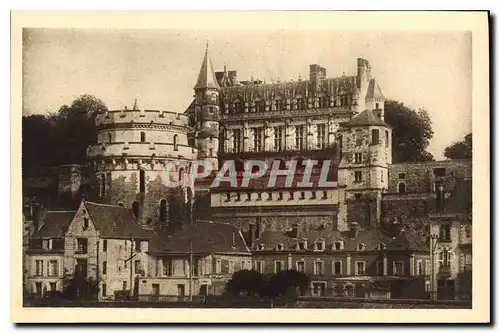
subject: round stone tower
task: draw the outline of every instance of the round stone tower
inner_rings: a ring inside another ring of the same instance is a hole
[[[182,114],[166,111],[140,109],[136,100],[132,109],[110,111],[96,115],[97,143],[88,147],[89,171],[90,177],[85,195],[89,200],[132,208],[134,213],[140,223],[167,230],[172,232],[181,228],[183,224],[189,223],[192,217],[191,210],[194,198],[191,189],[187,187],[185,180],[192,162],[197,156],[197,150],[187,145],[188,117]],[[172,186],[173,182],[178,182],[176,186]]]

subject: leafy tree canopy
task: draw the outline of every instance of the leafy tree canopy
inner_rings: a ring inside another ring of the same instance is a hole
[[[41,167],[66,164],[82,164],[85,162],[86,148],[96,140],[95,116],[99,113],[107,110],[106,105],[99,99],[90,95],[82,95],[75,100],[70,106],[64,105],[55,113],[44,115],[31,115],[22,118],[22,154],[23,172],[27,172],[38,171]]]
[[[444,156],[449,159],[472,159],[472,133],[466,134],[462,141],[453,143],[453,144],[445,148],[444,152]]]
[[[432,123],[428,114],[425,109],[414,110],[400,102],[388,99],[385,103],[385,121],[392,126],[392,139],[393,163],[404,162],[427,161],[434,160],[432,154],[426,151],[430,140],[433,136]]]

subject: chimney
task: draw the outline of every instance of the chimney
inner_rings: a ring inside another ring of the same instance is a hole
[[[314,90],[318,89],[319,86],[321,81],[326,78],[326,69],[317,64],[311,64],[309,69],[310,75],[310,81]]]
[[[357,61],[357,84],[358,88],[361,88],[361,85],[363,82],[368,83],[369,80],[371,76],[370,71],[371,73],[371,67],[368,61],[362,58],[358,58]]]
[[[350,225],[349,231],[349,235],[351,239],[356,239],[358,235],[359,228],[358,223],[354,222],[353,221]]]
[[[248,233],[247,238],[248,246],[251,247],[255,239],[254,238],[255,233],[254,226],[255,228],[254,224],[249,224],[248,227]]]

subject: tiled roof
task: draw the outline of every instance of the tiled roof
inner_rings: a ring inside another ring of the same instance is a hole
[[[187,226],[182,230],[170,236],[166,239],[162,241],[158,240],[153,243],[150,252],[155,253],[189,253],[191,245],[193,253],[250,253],[239,230],[229,224],[209,221],[198,221]]]
[[[359,243],[365,245],[364,251],[377,251],[380,244],[388,245],[393,240],[389,237],[384,235],[380,232],[376,230],[366,230],[362,229],[358,231],[357,237],[353,239],[349,231],[345,232],[326,228],[322,230],[318,230],[299,231],[299,239],[293,237],[292,232],[274,231],[264,231],[261,237],[255,240],[252,246],[252,250],[275,250],[278,244],[283,244],[285,250],[291,250],[295,249],[297,242],[306,239],[308,242],[308,248],[312,250],[313,242],[320,240],[324,240],[326,249],[331,249],[335,241],[344,241],[344,251],[357,251]],[[264,248],[259,248],[261,244],[264,244]]]
[[[291,232],[275,231],[264,231],[260,238],[256,239],[250,248],[254,251],[258,250],[263,251],[276,250],[277,244],[283,244],[285,250],[295,250],[298,241],[303,240],[307,240],[308,244],[308,249],[313,249],[314,242],[324,239],[326,250],[331,250],[335,241],[343,241],[344,244],[343,251],[358,251],[359,244],[364,244],[364,251],[379,251],[379,247],[382,243],[389,250],[427,251],[428,247],[423,239],[419,236],[402,232],[398,237],[390,237],[375,229],[359,229],[356,238],[351,238],[351,231],[342,232],[331,229],[324,229],[322,230],[312,230],[299,232],[299,238],[294,238]],[[261,248],[261,244],[265,245]]]
[[[138,224],[131,210],[125,207],[101,204],[85,201],[85,207],[96,227],[100,232],[101,237],[118,238],[129,238],[131,237],[145,239],[153,238],[155,234],[153,230],[142,227]]]
[[[371,126],[369,125],[379,126],[390,127],[390,126],[371,111],[369,110],[365,110],[359,114],[344,125],[344,126],[348,127],[363,126]]]
[[[66,232],[75,215],[76,211],[47,211],[42,217],[40,223],[41,227],[32,235],[32,238],[62,238]]]

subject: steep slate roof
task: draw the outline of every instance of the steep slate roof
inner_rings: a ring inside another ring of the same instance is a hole
[[[32,238],[62,238],[66,232],[75,215],[76,211],[47,211],[43,216],[40,222],[41,227],[32,235]]]
[[[367,94],[366,98],[377,99],[385,99],[385,98],[377,82],[376,83],[376,79],[371,79],[369,82],[368,91],[367,89]]]
[[[153,238],[155,234],[153,230],[142,227],[138,224],[131,210],[124,207],[94,203],[86,201],[84,204],[90,216],[96,227],[100,232],[101,237],[116,238],[132,238],[130,237],[145,239]]]
[[[264,231],[260,238],[256,239],[250,248],[254,251],[258,250],[263,251],[275,250],[278,244],[283,244],[285,250],[294,250],[298,241],[305,239],[308,241],[308,249],[312,249],[313,243],[319,240],[324,240],[326,250],[331,250],[335,241],[339,241],[343,240],[344,244],[343,251],[358,251],[358,244],[365,244],[364,251],[379,251],[379,245],[384,244],[387,250],[428,251],[428,247],[423,239],[418,236],[403,232],[397,237],[390,237],[377,230],[373,230],[359,229],[356,238],[351,238],[350,231],[342,232],[331,229],[325,229],[323,230],[312,230],[300,232],[298,239],[291,236],[291,232],[275,231]],[[259,249],[260,244],[264,244],[264,249]]]
[[[239,230],[229,224],[209,221],[198,221],[187,226],[182,230],[170,236],[166,239],[162,241],[158,239],[152,244],[151,253],[189,253],[191,245],[193,253],[250,253]]]
[[[198,77],[196,85],[195,84],[194,89],[207,88],[220,89],[216,79],[215,74],[211,60],[209,56],[208,49],[208,44],[207,47],[200,71]]]
[[[391,126],[385,122],[372,112],[373,111],[368,110],[364,110],[359,114],[344,125],[345,127],[368,126],[374,125],[375,126],[382,126],[390,128]]]

